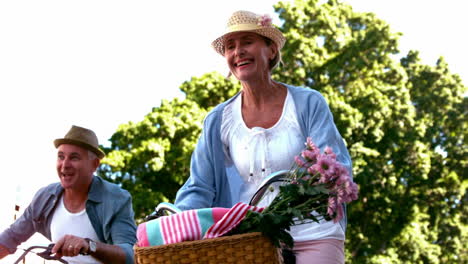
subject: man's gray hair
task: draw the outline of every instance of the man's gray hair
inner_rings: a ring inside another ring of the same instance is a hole
[[[88,160],[93,160],[98,158],[96,154],[92,151],[88,150],[87,153],[88,151]]]

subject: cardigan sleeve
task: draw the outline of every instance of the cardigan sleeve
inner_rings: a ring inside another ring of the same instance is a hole
[[[211,120],[214,116],[208,115],[205,119],[203,129],[191,158],[190,171],[190,175],[185,183],[177,193],[176,197],[175,204],[179,209],[184,210],[213,207],[212,206],[216,196],[214,160],[214,156],[212,144],[214,144],[212,137],[215,127]]]

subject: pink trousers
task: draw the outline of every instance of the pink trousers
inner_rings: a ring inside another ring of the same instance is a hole
[[[299,242],[295,242],[293,250],[295,254],[296,258],[296,264],[344,264],[344,241],[335,239],[323,239],[325,240],[320,240]]]

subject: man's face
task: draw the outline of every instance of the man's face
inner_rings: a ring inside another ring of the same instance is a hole
[[[70,189],[77,191],[87,191],[92,179],[94,171],[96,170],[99,164],[99,159],[89,159],[88,154],[88,150],[78,146],[69,144],[61,144],[58,148],[56,169],[62,186],[65,190]]]

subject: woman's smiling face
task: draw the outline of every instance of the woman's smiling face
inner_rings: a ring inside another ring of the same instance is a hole
[[[274,45],[268,46],[263,36],[250,32],[237,32],[226,36],[224,51],[224,56],[226,59],[231,72],[239,81],[248,81],[254,78],[261,76],[270,74],[270,68],[269,64],[276,54]]]

